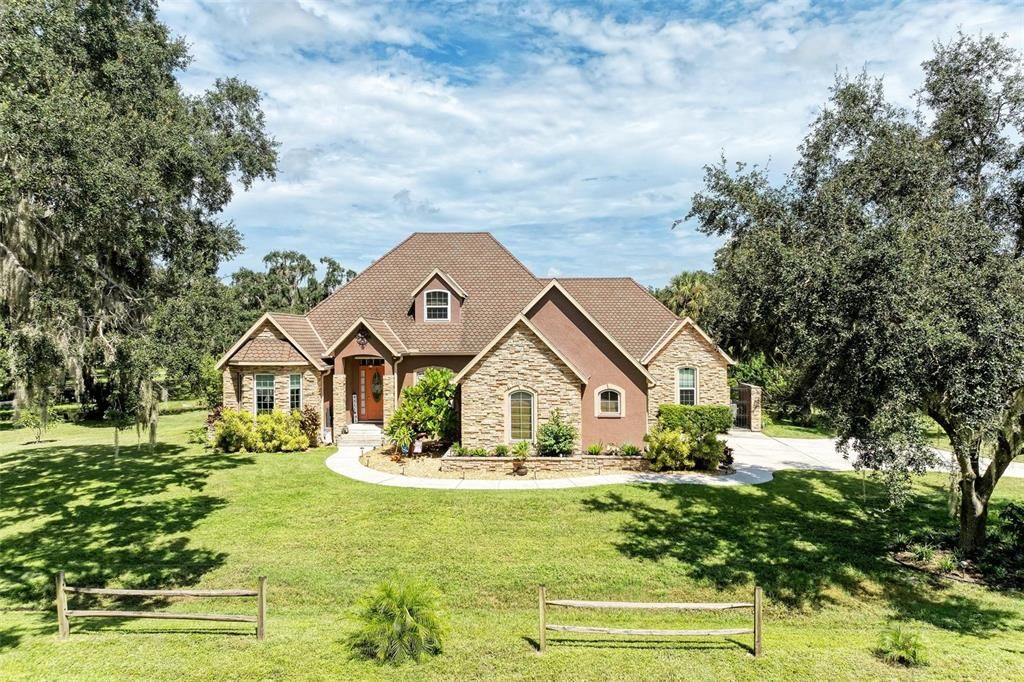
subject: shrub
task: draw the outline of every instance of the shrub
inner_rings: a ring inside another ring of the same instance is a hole
[[[444,626],[438,609],[434,590],[424,583],[392,579],[377,584],[362,598],[357,616],[361,623],[360,627],[349,636],[349,644],[357,654],[381,664],[400,664],[410,660],[419,661],[426,656],[431,656],[441,653]]]
[[[686,469],[693,467],[694,461],[690,456],[690,444],[680,431],[660,428],[656,426],[643,438],[647,444],[645,456],[650,463],[650,468],[654,471]]]
[[[538,430],[536,447],[538,456],[565,456],[573,453],[577,432],[575,427],[563,419],[560,409],[556,409],[546,423]]]
[[[899,664],[907,666],[916,666],[926,664],[926,659],[924,646],[918,634],[907,630],[897,623],[885,628],[881,633],[876,651],[876,655],[888,664]]]
[[[659,406],[658,415],[658,423],[661,427],[672,430],[677,430],[692,436],[702,436],[707,433],[726,433],[732,425],[732,414],[730,406],[718,405],[680,405],[664,404]]]
[[[957,569],[957,561],[952,555],[946,555],[939,561],[938,568],[941,573],[951,573]]]
[[[206,426],[202,426],[187,430],[186,432],[187,438],[187,442],[191,444],[208,445],[208,432]]]
[[[234,452],[247,449],[247,444],[252,441],[252,434],[255,429],[255,420],[251,414],[238,410],[222,410],[216,423],[213,442],[216,448],[225,452]]]
[[[246,449],[253,452],[289,452],[305,450],[309,447],[309,441],[301,428],[301,414],[297,411],[290,413],[275,411],[259,415],[256,420],[256,427],[252,441],[247,445]]]
[[[987,542],[978,558],[979,564],[985,572],[988,580],[993,583],[1014,586],[1024,585],[1024,504],[1013,502],[1006,505],[999,513],[991,531]]]
[[[452,456],[465,456],[466,452],[459,442],[456,442],[451,445],[450,451]]]
[[[632,444],[623,444],[621,447],[621,452],[623,456],[632,457],[640,456],[643,452],[640,447]]]
[[[31,430],[33,433],[34,440],[37,444],[42,440],[42,436],[45,429],[44,425],[39,415],[34,408],[25,407],[22,411],[16,423],[17,427]]]
[[[306,437],[310,447],[315,447],[320,444],[320,438],[321,426],[319,410],[316,407],[308,406],[302,410],[299,425],[302,432]]]
[[[494,455],[498,457],[504,457],[509,455],[510,449],[508,445],[500,444],[494,447]]]
[[[602,454],[603,450],[603,444],[601,443],[591,444],[587,449],[587,455],[597,456]]]
[[[214,446],[225,452],[233,452],[241,450],[252,452],[286,452],[304,450],[309,447],[309,441],[301,429],[301,416],[297,411],[290,414],[278,411],[260,415],[254,419],[249,413],[237,410],[224,410],[215,428]]]
[[[514,457],[521,460],[529,456],[530,452],[530,443],[527,441],[517,441],[512,447],[512,452]]]
[[[450,369],[438,368],[430,368],[423,373],[414,385],[404,390],[401,395],[401,401],[385,427],[385,435],[394,443],[400,447],[407,445],[422,437],[445,440],[449,440],[454,436],[455,422],[453,404],[456,387],[451,382],[453,375]]]
[[[616,445],[613,443],[607,445],[604,450],[604,454],[610,456],[618,456],[622,455],[622,451],[621,447]]]
[[[488,452],[486,448],[480,447],[475,447],[477,448],[472,448],[467,451],[467,456],[478,457],[484,457],[488,456]]]
[[[706,433],[701,436],[690,439],[690,455],[693,460],[696,469],[711,471],[717,470],[719,464],[723,457],[725,446],[724,442],[720,441],[714,433]]]

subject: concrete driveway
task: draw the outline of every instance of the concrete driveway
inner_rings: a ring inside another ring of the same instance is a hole
[[[776,438],[757,432],[733,430],[728,435],[727,444],[734,449],[737,471],[742,466],[748,466],[756,470],[806,469],[810,470],[843,471],[853,470],[852,463],[837,452],[835,439],[822,438],[818,439]],[[948,471],[952,457],[948,452],[936,450],[941,462],[933,471]],[[1024,477],[1024,464],[1012,463],[1003,475],[1010,477]]]

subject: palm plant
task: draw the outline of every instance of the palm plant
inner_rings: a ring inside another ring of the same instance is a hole
[[[383,581],[374,586],[361,600],[358,615],[362,626],[350,635],[349,644],[357,654],[380,663],[400,664],[411,660],[418,661],[427,656],[439,654],[442,649],[443,624],[437,608],[435,591],[425,583],[394,578]]]

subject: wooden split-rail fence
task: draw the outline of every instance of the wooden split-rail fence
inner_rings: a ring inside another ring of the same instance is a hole
[[[755,656],[762,656],[762,627],[763,599],[761,587],[755,587],[752,602],[696,603],[626,602],[568,600],[547,600],[545,586],[539,586],[539,635],[538,648],[542,654],[546,648],[546,636],[548,631],[573,633],[641,636],[683,637],[692,636],[732,636],[752,634],[754,642],[753,651]],[[753,628],[704,629],[641,629],[552,624],[547,622],[547,608],[551,606],[588,609],[625,609],[698,611],[727,610],[745,608],[753,608]]]
[[[264,640],[266,632],[266,622],[267,588],[266,577],[259,576],[257,590],[238,589],[203,590],[195,589],[171,590],[147,589],[118,589],[71,586],[66,584],[64,572],[60,572],[56,578],[56,596],[59,639],[66,640],[70,635],[70,619],[83,617],[140,618],[217,621],[255,624],[257,639]],[[204,598],[241,597],[256,597],[256,615],[146,611],[69,609],[68,602],[68,593],[124,597],[132,596],[149,597],[200,597]]]

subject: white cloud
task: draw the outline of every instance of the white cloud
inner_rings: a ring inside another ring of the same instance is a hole
[[[713,16],[621,16],[539,3],[512,12],[500,4],[446,5],[436,8],[299,0],[280,3],[205,3],[177,0],[161,10],[173,29],[188,36],[196,60],[182,80],[192,91],[205,87],[216,76],[239,75],[264,91],[268,126],[283,145],[279,178],[238,196],[228,212],[245,234],[250,249],[241,262],[253,263],[283,238],[314,255],[333,255],[352,267],[362,267],[413,229],[491,229],[538,273],[629,274],[648,284],[660,284],[680,268],[709,267],[716,243],[684,226],[670,233],[671,219],[686,214],[690,196],[701,186],[701,167],[725,152],[729,159],[771,163],[776,172],[784,171],[837,71],[883,73],[890,96],[909,104],[934,39],[948,39],[960,25],[968,32],[1008,30],[1019,48],[1024,36],[1017,7],[976,2],[886,4],[847,12],[821,10],[797,0],[764,4],[726,21]]]

